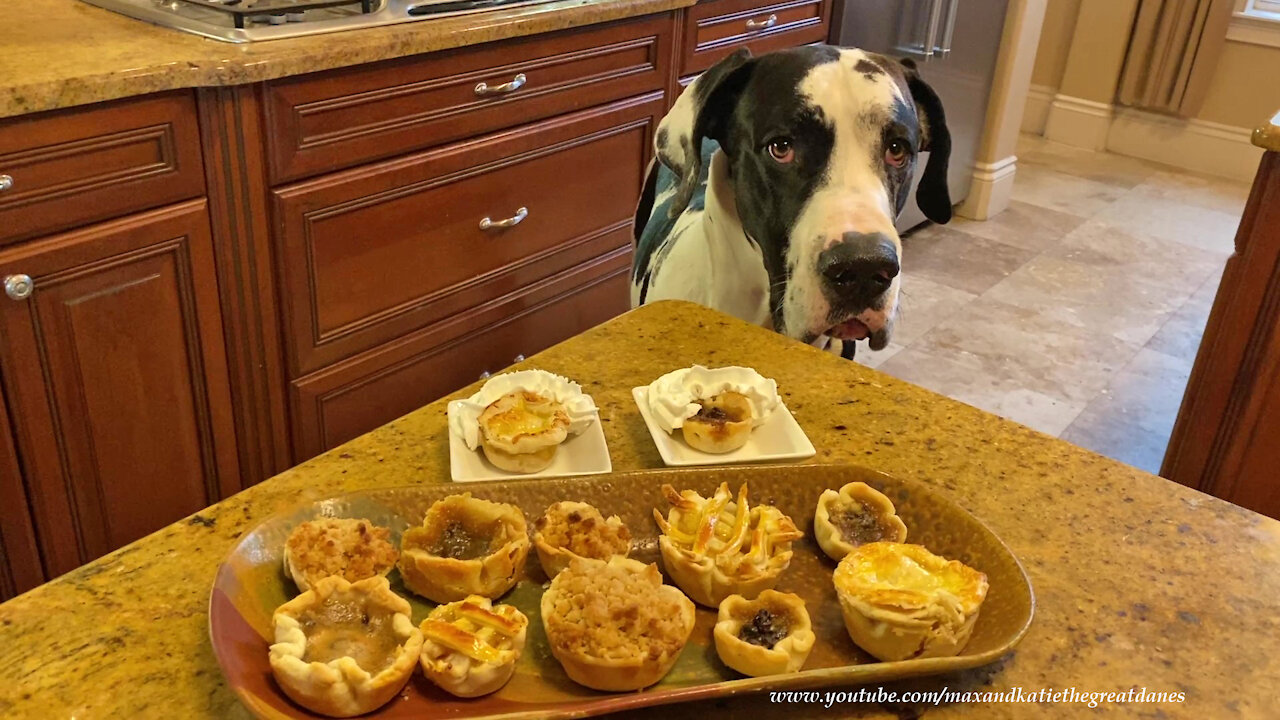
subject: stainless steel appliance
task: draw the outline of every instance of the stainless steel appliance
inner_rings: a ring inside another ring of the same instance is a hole
[[[294,37],[400,23],[436,17],[486,11],[494,8],[536,4],[552,0],[82,0],[87,3],[159,25],[229,42],[246,42]]]
[[[845,0],[836,30],[839,45],[878,52],[895,57],[911,57],[915,60],[922,76],[938,93],[943,103],[953,144],[948,179],[952,201],[957,204],[967,196],[972,178],[973,164],[981,137],[1001,39],[1008,0]],[[904,231],[926,221],[914,202],[910,201],[897,223],[899,230]]]

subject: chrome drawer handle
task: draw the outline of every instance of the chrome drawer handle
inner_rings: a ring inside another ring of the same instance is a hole
[[[10,189],[14,186],[14,181],[11,175],[5,174],[0,174],[0,192],[6,191]]]
[[[32,278],[25,274],[18,274],[5,277],[4,282],[5,293],[10,298],[14,300],[23,300],[29,297],[32,293],[34,289],[34,284]]]
[[[485,217],[479,221],[479,229],[486,230],[508,228],[517,225],[526,219],[529,213],[527,207],[520,207],[512,217],[501,220],[494,221],[489,217]]]
[[[776,14],[771,14],[763,21],[758,21],[750,19],[746,21],[746,28],[749,30],[761,30],[768,29],[776,25],[778,20]]]
[[[490,87],[486,82],[480,82],[475,86],[474,91],[477,96],[484,96],[509,93],[519,89],[526,84],[527,79],[525,74],[521,73],[515,76],[511,81]]]

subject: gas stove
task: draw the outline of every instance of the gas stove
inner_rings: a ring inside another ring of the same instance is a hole
[[[82,0],[87,3],[159,25],[218,40],[237,43],[278,39],[394,24],[438,17],[480,12],[496,8],[536,4],[553,0]]]

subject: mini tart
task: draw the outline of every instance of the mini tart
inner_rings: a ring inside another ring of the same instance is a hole
[[[420,631],[412,624],[410,603],[392,592],[386,577],[377,576],[351,583],[339,576],[328,576],[317,581],[312,588],[276,609],[273,618],[275,643],[270,647],[269,662],[276,680],[287,696],[307,709],[332,717],[349,717],[370,712],[390,701],[405,686],[418,660],[423,641]]]
[[[771,505],[749,506],[747,484],[742,484],[735,503],[726,483],[722,483],[711,498],[704,498],[692,489],[677,493],[669,483],[661,488],[672,508],[667,519],[655,508],[654,516],[662,532],[659,543],[665,569],[669,577],[695,602],[715,609],[731,593],[754,599],[762,590],[773,588],[792,558],[791,543],[803,536],[789,517]]]
[[[828,489],[819,496],[814,519],[814,535],[820,547],[831,559],[839,561],[856,547],[867,543],[880,541],[904,543],[908,532],[888,497],[863,482],[850,482],[837,491]]]
[[[630,551],[630,531],[616,515],[605,519],[596,508],[586,503],[571,501],[563,501],[552,504],[534,524],[533,544],[543,569],[548,577],[553,577],[563,570],[573,559],[581,557],[604,560],[616,555],[626,557]]]
[[[969,640],[988,589],[987,578],[984,574],[958,561],[943,558],[918,545],[887,542],[874,542],[857,547],[840,561],[833,578],[847,630],[856,644],[880,660],[888,661],[957,655]]]
[[[572,680],[591,689],[606,691],[640,690],[659,681],[669,672],[687,642],[695,623],[695,605],[677,589],[664,583],[656,565],[616,556],[604,561],[578,558],[554,578],[541,599],[540,612],[551,651]]]
[[[482,449],[487,459],[498,468],[509,472],[532,473],[546,469],[551,463],[560,445],[568,436],[570,419],[564,405],[530,391],[521,391],[505,395],[489,405],[478,417]]]
[[[492,598],[500,597],[514,586],[524,566],[530,548],[524,515],[517,506],[474,498],[469,493],[447,497],[434,503],[428,511],[421,526],[411,528],[403,534],[399,564],[401,579],[409,590],[438,603],[453,602],[474,595]]]
[[[375,576],[385,576],[396,564],[398,552],[390,539],[391,531],[387,528],[377,526],[364,519],[323,518],[301,523],[290,534],[286,542],[283,554],[284,571],[301,591],[307,591],[324,576],[336,575],[352,582]]]
[[[426,677],[442,689],[458,697],[471,698],[495,692],[508,682],[525,645],[528,617],[509,604],[493,606],[490,599],[478,596],[470,596],[464,600],[437,606],[420,625],[424,641],[419,661]]]
[[[743,674],[753,677],[798,672],[804,664],[816,640],[804,602],[798,595],[764,589],[755,600],[748,600],[740,595],[731,595],[720,604],[718,618],[713,634],[718,655],[726,665]]]
[[[686,443],[695,449],[707,453],[722,454],[741,448],[748,441],[753,425],[753,415],[751,403],[743,394],[727,391],[699,401],[701,408],[697,414],[685,419],[681,429]]]

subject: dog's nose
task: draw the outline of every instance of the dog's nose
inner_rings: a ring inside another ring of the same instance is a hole
[[[849,232],[844,234],[842,240],[820,254],[818,260],[819,269],[833,291],[841,297],[862,302],[868,302],[887,290],[900,269],[896,247],[890,238],[882,233],[863,233]]]

